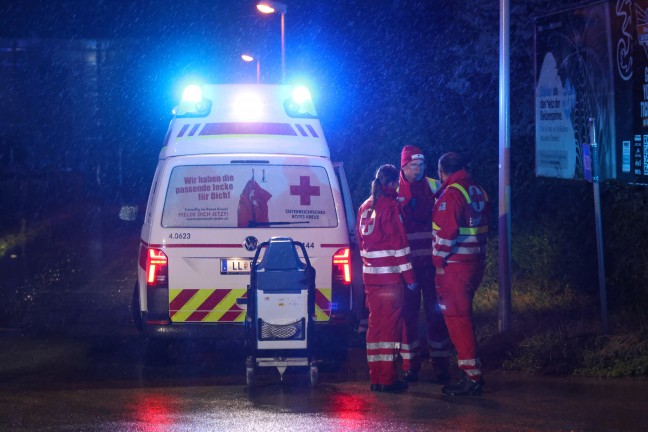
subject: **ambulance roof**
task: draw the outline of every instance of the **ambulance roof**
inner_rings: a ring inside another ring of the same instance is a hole
[[[204,85],[200,87],[195,86],[186,90],[182,100],[176,109],[165,139],[165,145],[160,154],[161,159],[173,156],[199,154],[249,153],[301,155],[331,157],[318,117],[309,94],[305,88],[285,85],[233,84],[225,85]]]

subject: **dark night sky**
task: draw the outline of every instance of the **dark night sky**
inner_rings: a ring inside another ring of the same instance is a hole
[[[280,21],[277,15],[263,15],[257,12],[254,1],[211,0],[155,1],[66,0],[54,2],[34,0],[14,1],[4,2],[6,12],[0,15],[0,37],[74,39],[137,39],[143,48],[137,57],[138,63],[149,62],[145,79],[157,82],[158,90],[168,94],[163,102],[165,112],[172,107],[178,95],[178,83],[190,77],[213,82],[233,82],[254,79],[255,69],[240,61],[239,55],[244,51],[256,52],[261,60],[262,82],[277,82],[280,75]],[[449,24],[449,17],[462,15],[464,10],[450,1],[437,2],[397,0],[359,1],[329,1],[302,0],[288,3],[286,16],[286,65],[288,82],[301,81],[310,87],[325,125],[337,130],[341,125],[351,122],[356,112],[381,103],[375,96],[393,94],[395,82],[408,92],[416,90],[417,80],[429,72],[427,63],[436,59],[435,45],[431,37],[439,33],[435,23],[443,19]]]
[[[498,189],[498,68],[499,2],[478,0],[327,0],[291,0],[286,17],[286,56],[287,82],[306,83],[311,90],[334,159],[345,163],[356,204],[365,198],[375,167],[387,162],[398,164],[403,144],[419,145],[432,161],[446,151],[461,151],[474,161],[474,174],[494,198]],[[39,112],[44,121],[33,122],[35,128],[49,122],[55,137],[41,131],[26,135],[21,128],[5,142],[18,148],[27,141],[34,147],[49,145],[53,152],[34,149],[29,157],[45,159],[56,153],[77,159],[85,174],[85,185],[94,185],[96,163],[104,163],[105,178],[115,181],[117,148],[126,148],[123,188],[136,200],[145,200],[171,112],[189,79],[215,83],[254,82],[255,70],[238,58],[243,49],[260,53],[263,83],[278,82],[280,75],[280,17],[259,15],[253,1],[199,0],[172,1],[166,0],[63,0],[55,2],[40,0],[5,0],[0,18],[0,40],[62,40],[99,39],[110,43],[124,64],[118,84],[102,100],[104,134],[91,149],[74,132],[80,128],[73,117],[61,123],[59,96],[66,91],[55,75],[39,81],[39,70],[17,80],[30,90],[45,82],[59,85],[34,92],[44,97],[22,108]],[[539,206],[546,208],[546,187],[534,177],[534,100],[533,17],[581,2],[572,0],[511,0],[512,89],[511,122],[513,192],[526,196],[514,208],[522,215],[535,217]],[[14,107],[6,103],[4,113],[13,116]],[[63,167],[60,160],[47,166]],[[40,68],[49,73],[48,64]],[[0,91],[8,85],[0,82]]]
[[[476,148],[485,154],[477,156],[489,166],[488,178],[495,178],[497,151],[498,2],[442,0],[438,1],[416,0],[300,0],[287,3],[286,24],[286,57],[287,83],[305,83],[311,89],[334,157],[352,165],[358,161],[365,162],[368,146],[374,158],[395,163],[402,144],[413,144],[429,147],[430,157],[438,157],[443,150],[473,148],[475,137],[489,145]],[[222,0],[186,0],[181,2],[166,0],[64,0],[53,2],[41,0],[5,0],[0,18],[0,38],[32,38],[66,40],[99,39],[110,41],[128,40],[128,71],[141,90],[135,95],[123,94],[124,104],[135,103],[146,116],[133,119],[152,131],[140,141],[161,142],[172,108],[177,102],[184,84],[191,80],[221,83],[255,81],[255,69],[239,59],[243,51],[254,51],[261,60],[262,82],[278,82],[280,75],[280,21],[278,16],[257,13],[254,1]],[[528,63],[528,71],[532,70],[532,40],[520,38],[514,31],[531,32],[534,9],[528,3],[549,5],[550,1],[530,0],[522,4],[513,1],[512,13],[517,14],[518,23],[513,25],[512,43],[520,43],[524,51],[512,54]],[[531,97],[532,72],[517,79]]]

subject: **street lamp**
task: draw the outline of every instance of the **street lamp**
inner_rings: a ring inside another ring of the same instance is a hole
[[[277,12],[281,14],[281,56],[282,78],[282,83],[285,79],[285,13],[287,10],[287,5],[279,2],[273,1],[260,1],[257,5],[257,9],[262,13],[269,14]]]
[[[256,72],[257,84],[261,83],[260,82],[260,61],[257,57],[256,62]],[[252,55],[246,54],[241,54],[241,59],[246,62],[251,62],[255,61],[255,59]]]

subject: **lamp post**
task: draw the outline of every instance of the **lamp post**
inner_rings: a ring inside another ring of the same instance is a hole
[[[257,57],[256,62],[256,76],[257,84],[261,83],[260,82],[260,61]],[[255,61],[255,57],[251,55],[247,54],[241,54],[241,59],[246,62],[251,62]]]
[[[285,13],[287,10],[287,5],[279,2],[273,1],[260,1],[256,6],[258,10],[262,13],[269,14],[277,12],[281,14],[281,67],[282,73],[281,77],[282,83],[285,79]]]

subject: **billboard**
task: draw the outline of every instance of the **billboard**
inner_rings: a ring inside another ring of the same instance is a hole
[[[594,3],[540,17],[535,20],[535,78],[536,175],[541,176],[571,179],[585,179],[590,175],[589,152],[589,117],[594,120],[599,148],[600,180],[618,179],[629,184],[648,184],[648,23],[646,19],[647,0],[613,0]]]

